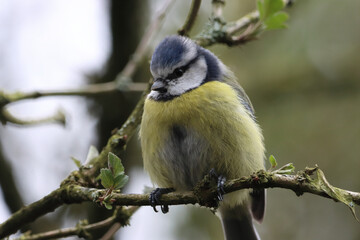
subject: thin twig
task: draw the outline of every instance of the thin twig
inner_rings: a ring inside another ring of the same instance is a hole
[[[215,18],[222,19],[223,17],[223,9],[225,5],[225,0],[212,0],[212,16]]]
[[[37,234],[24,234],[18,238],[13,239],[16,240],[36,240],[47,239],[62,238],[72,236],[85,237],[95,230],[109,227],[114,231],[113,234],[115,234],[117,230],[121,227],[124,222],[128,222],[128,220],[134,213],[139,207],[128,207],[123,209],[121,208],[117,209],[112,216],[104,220],[91,224],[86,223],[86,221],[82,221],[74,227],[59,229]],[[117,226],[119,227],[115,232],[112,226]],[[109,238],[104,238],[106,233],[102,239],[102,240],[111,239]]]
[[[193,0],[188,15],[184,24],[178,31],[178,34],[187,36],[194,24],[198,12],[200,8],[201,2],[201,0]]]
[[[0,110],[0,120],[4,125],[9,122],[11,124],[24,126],[31,125],[31,126],[44,124],[53,123],[58,123],[62,125],[66,125],[66,120],[65,115],[61,109],[60,109],[52,116],[47,117],[39,119],[35,119],[31,120],[32,119],[25,120],[19,119],[21,118],[16,117],[12,114],[4,107]]]
[[[120,213],[119,208],[118,206],[117,211],[119,212],[115,215],[117,215],[117,219],[116,221],[109,229],[104,235],[101,239],[102,240],[110,240],[119,229],[124,226],[129,224],[129,219],[139,208],[139,206],[133,206],[125,208],[121,208],[122,211]]]
[[[150,43],[155,32],[157,32],[160,28],[167,13],[169,9],[175,1],[176,0],[166,0],[163,5],[162,9],[160,9],[155,18],[148,27],[146,31],[142,37],[136,49],[131,58],[127,63],[122,72],[116,77],[115,82],[119,83],[120,82],[124,79],[129,78],[134,74],[138,66],[140,61],[143,59],[146,54],[146,53],[149,48]]]
[[[107,240],[112,239],[112,238],[115,234],[121,227],[121,224],[119,223],[114,223],[105,234],[100,240]]]
[[[231,41],[229,41],[228,45],[237,45],[245,43],[251,40],[256,39],[256,35],[260,26],[260,24],[258,21],[257,23],[248,25],[248,26],[241,34],[234,36],[231,37]]]
[[[259,13],[257,10],[250,13],[233,22],[225,22],[222,16],[222,12],[224,4],[222,0],[213,0],[213,18],[211,18],[206,27],[198,35],[195,39],[198,44],[204,47],[207,47],[219,43],[225,44],[231,46],[244,44],[257,38],[255,37],[264,31],[257,28],[256,27],[255,31],[247,32],[248,36],[241,33],[241,32],[248,29],[251,24],[258,25],[259,21]],[[290,6],[291,0],[283,0],[285,6]],[[236,34],[240,32],[240,35],[236,35]]]
[[[14,179],[14,175],[12,165],[7,160],[2,151],[2,147],[0,144],[0,182],[1,190],[3,195],[4,201],[10,211],[13,213],[20,209],[20,208],[24,206],[22,197],[19,190],[19,186],[18,185]]]
[[[117,89],[114,81],[111,82],[95,84],[91,84],[75,89],[53,90],[41,91],[25,92],[27,93],[20,92],[8,93],[0,92],[0,97],[3,97],[7,102],[2,106],[16,102],[24,100],[41,98],[41,97],[64,96],[81,96],[90,97],[98,95],[103,94],[111,93],[119,90],[130,91],[143,91],[147,83],[130,83],[126,85],[124,89]]]
[[[102,221],[92,224],[84,225],[86,224],[81,223],[74,227],[67,228],[49,231],[47,232],[37,234],[27,235],[25,234],[18,238],[14,239],[15,240],[32,240],[49,239],[60,238],[72,236],[84,237],[85,236],[87,231],[95,230],[107,227],[111,225],[114,221],[115,217],[112,216]]]
[[[232,22],[228,23],[227,31],[227,35],[232,35],[239,31],[244,29],[249,26],[249,24],[253,23],[259,20],[259,13],[258,11],[254,11],[250,13],[249,13],[243,17],[234,22]]]

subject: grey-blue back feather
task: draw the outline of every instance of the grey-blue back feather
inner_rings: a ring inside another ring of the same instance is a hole
[[[199,54],[203,55],[204,57],[208,68],[206,78],[204,79],[204,83],[207,82],[221,79],[223,74],[222,73],[220,69],[219,62],[219,61],[216,56],[209,51],[203,48],[199,47]]]

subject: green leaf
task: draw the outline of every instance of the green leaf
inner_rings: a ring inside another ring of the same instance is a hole
[[[261,21],[263,21],[270,17],[276,13],[280,11],[284,8],[285,4],[284,4],[283,0],[258,0],[257,3],[257,8],[259,12],[259,16]]]
[[[265,0],[266,3],[267,1],[267,16],[270,16],[278,12],[283,9],[285,5],[284,4],[283,0]]]
[[[121,162],[120,158],[119,158],[114,154],[110,152],[109,151],[108,158],[108,166],[112,173],[115,179],[118,175],[124,174],[124,168]]]
[[[276,29],[286,28],[286,24],[283,23],[289,18],[287,17],[289,17],[287,13],[283,12],[278,12],[274,14],[266,19],[264,22],[265,25],[267,30]]]
[[[100,170],[100,174],[101,184],[106,188],[110,188],[114,186],[114,178],[112,173],[109,168],[108,170],[104,168]]]
[[[81,166],[81,161],[75,158],[76,157],[71,157],[72,160],[79,169]]]
[[[88,152],[86,159],[85,164],[89,163],[91,160],[99,156],[99,153],[96,147],[92,145],[91,145]]]
[[[277,166],[277,162],[274,156],[272,155],[270,155],[269,159],[270,165],[271,163],[271,168],[275,168]]]
[[[128,181],[129,177],[126,175],[117,175],[119,176],[115,177],[114,182],[114,189],[118,189],[117,190],[122,188]]]
[[[257,0],[257,8],[259,12],[259,16],[260,20],[264,20],[265,16],[265,13],[264,4],[262,0]]]
[[[348,206],[355,219],[359,222],[360,222],[356,215],[355,209],[355,205],[352,197],[346,190],[340,189],[331,185],[327,180],[324,174],[321,169],[317,169],[317,179],[316,179],[311,183],[316,185],[317,187],[323,191],[334,200],[339,201]]]
[[[111,210],[113,207],[110,203],[106,202],[103,202],[104,206],[109,210]]]

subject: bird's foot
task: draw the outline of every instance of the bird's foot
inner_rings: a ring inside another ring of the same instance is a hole
[[[172,192],[175,190],[172,188],[157,188],[151,192],[149,198],[150,204],[153,208],[155,212],[158,212],[156,208],[156,205],[158,205],[160,201],[159,200],[161,196],[161,195]],[[168,205],[161,205],[161,210],[164,214],[168,212],[169,210],[169,209]]]
[[[214,178],[217,182],[217,195],[218,201],[223,201],[224,197],[223,195],[225,194],[224,187],[225,181],[226,183],[226,178],[222,175],[218,175],[215,170],[216,169],[211,169],[210,172],[210,176]]]

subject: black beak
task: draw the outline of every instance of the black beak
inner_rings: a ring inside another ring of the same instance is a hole
[[[155,80],[155,81],[151,87],[151,90],[160,92],[161,93],[165,93],[167,91],[165,82],[161,79],[159,79]]]

